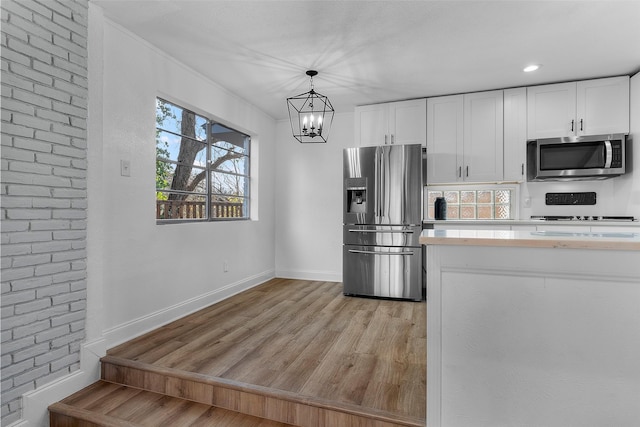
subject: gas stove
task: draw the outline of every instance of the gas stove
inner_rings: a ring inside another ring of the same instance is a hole
[[[531,216],[531,220],[554,221],[615,221],[626,222],[637,221],[637,219],[632,216],[560,216],[557,215],[553,216]]]

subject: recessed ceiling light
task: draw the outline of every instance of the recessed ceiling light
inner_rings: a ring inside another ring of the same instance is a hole
[[[523,69],[524,72],[532,72],[538,70],[540,67],[540,65],[533,64],[528,66]]]

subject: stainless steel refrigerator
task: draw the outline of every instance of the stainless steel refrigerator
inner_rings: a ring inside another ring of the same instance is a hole
[[[344,150],[343,170],[344,180],[343,244],[343,276],[344,294],[416,300],[422,300],[422,248],[418,241],[422,226],[422,145],[391,145],[374,147],[349,148]]]

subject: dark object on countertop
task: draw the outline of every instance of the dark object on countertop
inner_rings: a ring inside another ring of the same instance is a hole
[[[446,219],[447,209],[447,205],[446,200],[442,197],[437,197],[434,204],[434,218],[437,220],[444,220]]]

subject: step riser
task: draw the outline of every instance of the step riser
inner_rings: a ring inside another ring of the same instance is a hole
[[[209,378],[196,374],[185,376],[165,370],[158,372],[123,365],[110,360],[102,360],[102,380],[151,391],[173,397],[181,398],[238,412],[274,421],[292,424],[303,427],[346,426],[352,425],[372,427],[416,427],[420,424],[408,423],[399,423],[366,414],[350,413],[334,408],[323,407],[301,398],[297,401],[291,398],[283,398],[279,396],[269,396],[268,392],[263,393],[241,389],[232,385],[221,384]]]

